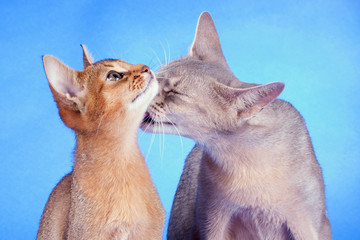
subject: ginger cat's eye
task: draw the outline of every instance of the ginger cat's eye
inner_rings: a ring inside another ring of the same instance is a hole
[[[114,71],[110,71],[107,76],[106,80],[109,81],[117,81],[122,79],[125,75],[125,73],[122,73]]]

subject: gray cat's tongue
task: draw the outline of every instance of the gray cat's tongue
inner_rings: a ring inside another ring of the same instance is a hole
[[[150,114],[149,112],[145,112],[144,116],[143,117],[143,122],[147,121],[147,120],[151,119]]]
[[[145,112],[143,119],[145,119],[150,115],[149,112]]]

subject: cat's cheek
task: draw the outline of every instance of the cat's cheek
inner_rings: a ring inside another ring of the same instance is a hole
[[[151,84],[149,91],[150,92],[149,96],[150,94],[149,104],[147,105],[150,105],[151,101],[155,98],[158,93],[159,89],[159,84],[157,80],[156,79],[155,77],[150,84]]]

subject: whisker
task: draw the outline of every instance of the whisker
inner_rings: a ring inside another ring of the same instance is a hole
[[[149,155],[151,151],[151,149],[155,139],[155,133],[152,133],[152,138],[151,136],[150,144],[147,151],[146,158],[144,159],[148,159]]]
[[[154,61],[155,57],[152,57],[148,54],[146,54],[147,56],[150,60],[150,61],[147,65],[151,68],[149,69],[154,69],[154,66],[151,64],[155,64]]]
[[[161,66],[162,65],[158,65],[150,69],[155,69],[153,71],[155,72],[159,71],[158,70]]]
[[[156,60],[160,60],[153,56],[152,58],[149,54],[146,54],[147,56],[150,60],[149,64],[148,65],[152,71],[153,70],[155,72],[160,68],[162,64],[160,62],[160,64],[155,61]]]
[[[140,138],[144,135],[146,131],[150,126],[151,125],[147,125],[145,129],[143,130],[142,131],[140,135],[139,134],[139,138]]]
[[[160,162],[161,160],[161,154],[162,156],[161,151],[161,137],[159,137],[159,148],[160,158]],[[160,127],[160,122],[159,124],[159,129]],[[157,131],[156,131],[157,133],[159,132]]]
[[[156,75],[157,73],[157,72],[162,66],[163,65],[158,65],[152,69],[155,69],[153,70]]]
[[[162,131],[163,130],[162,132],[163,138],[163,149],[165,153],[165,129],[163,124],[162,123],[163,127]]]
[[[167,40],[166,41],[168,48],[168,52],[169,60],[168,64],[170,62],[171,58],[171,53],[169,44]]]
[[[169,62],[168,57],[167,59],[167,54],[165,50],[164,45],[160,42],[161,45],[163,50],[165,60],[165,64],[166,66]]]
[[[160,138],[160,143],[159,147],[160,151],[160,155],[161,169],[163,169],[164,154],[165,150],[165,146],[164,141],[165,141],[164,132],[164,128],[163,123],[161,120],[160,125],[162,129],[162,137],[160,134],[159,140]]]
[[[157,59],[159,64],[160,64],[161,67],[162,63],[156,52],[151,48],[151,50],[155,55],[156,59]]]
[[[178,129],[175,125],[169,118],[164,115],[164,119],[165,117],[166,119],[174,128],[178,134],[180,140],[181,146],[181,159],[184,159],[184,147],[182,137]]]

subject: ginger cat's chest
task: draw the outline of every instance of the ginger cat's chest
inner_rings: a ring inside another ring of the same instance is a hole
[[[151,191],[154,187],[151,181],[150,175],[146,170],[144,159],[140,157],[142,159],[138,159],[132,163],[118,163],[122,166],[117,166],[114,163],[112,167],[105,166],[101,164],[87,167],[87,169],[76,174],[77,185],[82,187],[79,190],[80,194],[84,195],[88,201],[91,201],[93,206],[96,206],[93,213],[95,217],[106,219],[105,223],[109,223],[119,221],[130,222],[134,219],[141,219],[141,215],[147,212],[147,199],[151,198]]]

